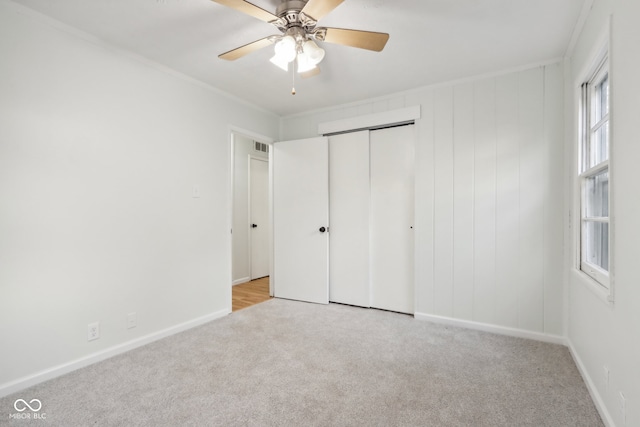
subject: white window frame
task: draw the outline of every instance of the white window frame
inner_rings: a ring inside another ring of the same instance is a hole
[[[579,106],[579,125],[578,174],[578,186],[577,190],[579,195],[580,214],[578,232],[578,263],[577,268],[607,290],[611,293],[612,245],[613,230],[611,224],[611,196],[612,192],[610,163],[612,138],[611,137],[611,81],[609,69],[609,59],[606,51],[594,71],[588,77],[581,87],[581,102]],[[597,222],[609,224],[608,241],[608,271],[587,260],[587,244],[584,238],[587,224]],[[587,217],[586,205],[587,191],[587,180],[596,176],[606,171],[609,177],[608,190],[608,217]],[[607,140],[608,144],[608,150],[606,160],[591,166],[589,162],[590,157],[586,151],[592,149],[591,140],[597,130],[606,125],[608,126]],[[596,90],[605,79],[608,79],[609,100],[608,113],[595,123],[595,111]]]

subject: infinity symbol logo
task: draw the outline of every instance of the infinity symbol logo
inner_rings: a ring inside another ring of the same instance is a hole
[[[24,399],[17,399],[14,403],[14,407],[16,411],[21,412],[25,411],[28,407],[32,412],[38,412],[42,408],[42,404],[40,400],[36,399],[32,399],[28,404]],[[34,404],[34,406],[33,407],[29,404]],[[35,407],[36,405],[37,403],[37,408]],[[33,403],[35,402],[36,404]]]

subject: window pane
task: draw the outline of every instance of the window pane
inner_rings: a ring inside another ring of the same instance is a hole
[[[601,89],[600,85],[595,85],[593,88],[592,112],[591,113],[592,121],[590,125],[592,127],[601,120],[603,116],[602,105]]]
[[[609,113],[609,80],[607,75],[599,85],[598,90],[600,93],[600,97],[601,105],[600,103],[601,117]]]
[[[584,226],[584,233],[583,237],[586,251],[586,261],[599,267],[606,271],[609,271],[609,224],[600,222],[585,221]]]
[[[600,82],[595,85],[594,89],[593,112],[593,118],[594,116],[593,124],[598,123],[609,111],[609,85],[608,74]]]
[[[585,200],[586,216],[587,218],[600,217],[609,217],[609,174],[607,169],[598,174],[585,179]]]
[[[592,133],[589,148],[589,153],[587,161],[587,169],[592,167],[608,159],[609,145],[609,123],[605,122],[602,126]]]

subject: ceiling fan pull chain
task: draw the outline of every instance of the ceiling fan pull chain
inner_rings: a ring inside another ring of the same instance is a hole
[[[295,67],[296,69],[295,62],[291,64],[292,76],[292,89],[291,94],[294,95],[296,94],[295,85]]]

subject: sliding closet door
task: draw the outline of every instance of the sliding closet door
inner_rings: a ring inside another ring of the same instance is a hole
[[[414,136],[414,126],[404,126],[370,132],[370,179],[371,190],[370,241],[371,307],[407,313],[414,313],[414,287],[413,272],[414,252],[413,229],[414,207],[414,158],[413,154]]]
[[[369,130],[330,137],[329,143],[329,175],[331,228],[329,237],[330,243],[329,281],[330,285],[330,301],[360,306],[369,307],[369,141]]]

